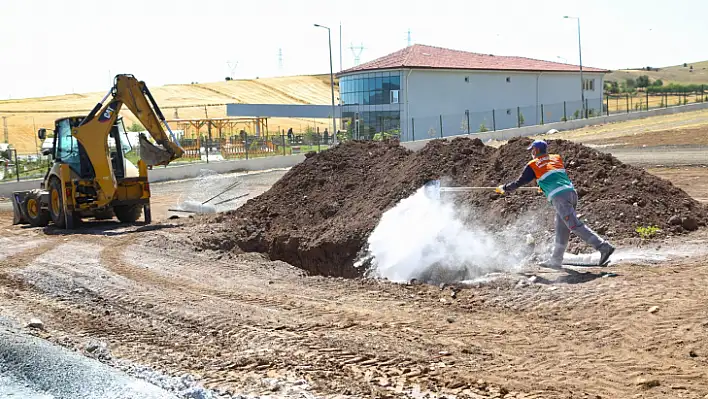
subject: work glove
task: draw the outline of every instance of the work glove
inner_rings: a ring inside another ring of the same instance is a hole
[[[504,185],[499,185],[495,190],[495,192],[499,194],[504,195],[505,193]]]

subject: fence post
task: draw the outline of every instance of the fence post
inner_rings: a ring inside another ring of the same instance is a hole
[[[321,150],[321,146],[320,141],[321,143],[321,137],[319,131],[319,127],[317,127],[317,134],[316,136],[317,140],[318,154]]]
[[[248,135],[246,132],[245,139],[245,157],[247,161],[249,159],[248,148],[249,147],[248,142]]]
[[[285,135],[285,131],[283,128],[281,131],[282,142],[283,150],[283,155],[286,155],[286,148]]]
[[[664,108],[667,108],[668,106],[668,92],[665,92],[664,95],[665,100],[664,101]]]
[[[20,180],[20,172],[18,160],[17,155],[17,150],[15,147],[14,152],[14,159],[16,171],[16,179],[18,183]]]
[[[414,118],[411,118],[411,126],[412,140],[410,141],[415,141],[415,129]]]
[[[443,130],[443,121],[441,113],[439,116],[440,124],[440,138],[442,138],[444,137]]]
[[[606,96],[606,114],[608,117],[610,113],[609,112],[609,96],[610,95]]]
[[[208,163],[210,148],[212,140],[211,126],[211,122],[207,121],[208,131],[207,144],[206,146],[207,162]]]
[[[586,98],[585,101],[585,119],[588,119],[589,117],[589,110],[588,106],[589,102],[589,99]]]
[[[496,131],[496,122],[495,113],[495,109],[492,110],[493,127],[493,131]]]
[[[564,121],[568,122],[567,121],[567,116],[566,105],[566,101],[564,101],[563,104],[563,115]]]
[[[648,88],[649,87],[645,88],[646,98],[646,109],[648,112],[649,108],[649,93]]]
[[[521,126],[520,109],[521,108],[517,106],[517,127],[521,128]]]
[[[544,125],[544,105],[542,104],[540,105],[541,113],[541,125]]]
[[[626,97],[626,103],[627,113],[631,112],[630,111],[630,106],[629,95],[627,92]]]
[[[465,113],[466,113],[467,125],[467,134],[469,135],[471,131],[470,125],[469,110],[466,110]]]

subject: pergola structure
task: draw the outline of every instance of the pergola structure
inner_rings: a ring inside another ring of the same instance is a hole
[[[207,137],[214,139],[218,138],[220,140],[224,138],[224,132],[230,136],[234,135],[234,128],[245,124],[247,132],[258,137],[268,132],[268,122],[267,118],[257,117],[227,117],[225,118],[205,118],[173,119],[165,121],[176,128],[184,130],[185,134],[184,138],[193,138],[197,140],[197,144],[200,145],[201,137],[201,131],[206,125],[207,131]],[[213,133],[212,128],[216,130],[216,134]],[[237,130],[235,134],[239,134]]]

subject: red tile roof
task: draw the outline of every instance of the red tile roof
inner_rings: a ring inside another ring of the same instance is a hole
[[[481,70],[528,71],[559,72],[579,72],[579,67],[575,65],[539,60],[522,57],[489,55],[448,49],[437,47],[416,44],[372,61],[354,67],[343,71],[337,75],[341,75],[354,72],[384,69],[397,69],[401,68]],[[609,70],[587,67],[583,67],[583,72],[598,72],[607,73]]]

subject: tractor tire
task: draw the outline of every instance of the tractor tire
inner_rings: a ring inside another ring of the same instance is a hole
[[[127,206],[116,206],[113,208],[116,216],[120,222],[125,223],[133,223],[137,221],[140,217],[142,213],[142,206],[138,205],[131,205]]]
[[[33,190],[28,193],[23,202],[21,207],[25,218],[32,227],[44,227],[48,225],[51,217],[49,211],[46,209],[42,209],[41,204],[41,195],[39,191]]]
[[[61,184],[60,180],[56,178],[51,178],[49,185],[49,211],[52,222],[59,228],[66,228],[66,220],[65,216]]]

